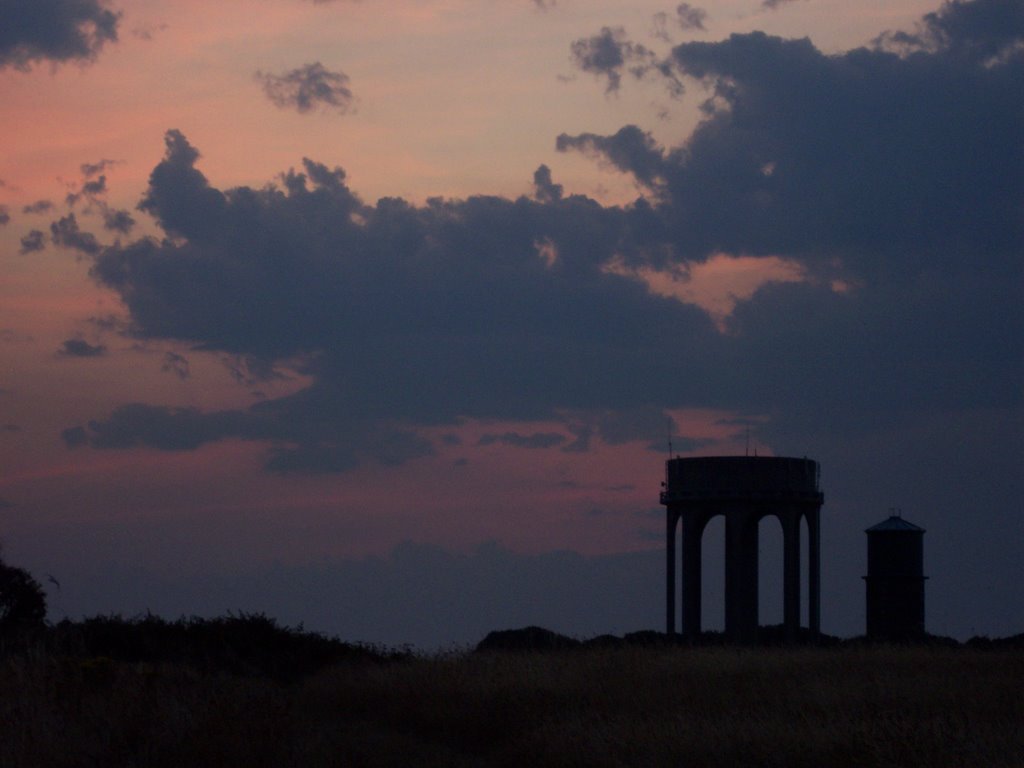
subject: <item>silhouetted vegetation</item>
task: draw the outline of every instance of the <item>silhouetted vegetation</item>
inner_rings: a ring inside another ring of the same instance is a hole
[[[42,626],[46,616],[46,603],[44,590],[27,571],[7,564],[0,560],[0,638],[28,629],[32,629]]]
[[[728,647],[720,634],[708,633],[691,645],[652,630],[582,641],[536,627],[490,633],[474,650],[427,656],[406,651],[354,645],[296,628],[283,627],[261,614],[169,621],[150,615],[128,619],[112,616],[46,625],[36,609],[26,611],[26,620],[9,624],[0,640],[0,768],[76,768],[83,765],[182,766],[404,766],[904,766],[951,768],[968,764],[999,768],[1024,765],[1024,635],[998,640],[975,638],[963,645],[943,637],[905,647],[827,638],[827,645],[777,647],[779,629],[762,628],[763,647]],[[28,602],[38,583],[14,579]]]
[[[121,658],[83,655],[87,645],[77,645],[72,656],[56,649],[7,655],[0,662],[0,764],[7,768],[60,768],[86,765],[185,766],[556,766],[898,766],[1007,768],[1024,764],[1024,655],[1017,649],[976,650],[966,647],[851,645],[839,648],[757,648],[587,644],[554,650],[461,652],[432,656],[366,653],[300,676],[281,675],[273,663],[260,672],[262,653],[240,652],[226,627],[250,624],[239,635],[294,653],[300,648],[322,649],[321,639],[294,641],[303,634],[266,625],[263,619],[243,618],[223,622],[161,624],[151,619],[123,623],[141,635],[122,646]],[[173,654],[159,643],[140,646],[138,637],[186,637],[195,630],[194,648],[224,642],[232,651],[195,663],[195,650]],[[82,633],[94,649],[117,649],[118,620],[103,620]]]

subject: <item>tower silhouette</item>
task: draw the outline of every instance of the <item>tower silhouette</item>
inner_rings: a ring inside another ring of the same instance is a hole
[[[756,640],[758,624],[758,523],[764,516],[775,516],[780,520],[784,536],[783,595],[784,632],[788,641],[796,640],[800,633],[800,534],[801,520],[807,520],[809,539],[808,617],[811,634],[820,633],[820,508],[824,499],[819,487],[819,464],[807,458],[738,456],[730,457],[670,458],[666,463],[666,477],[660,499],[666,507],[666,632],[675,634],[676,592],[676,530],[682,520],[682,604],[683,634],[693,640],[701,633],[701,546],[704,529],[712,518],[723,514],[726,526],[725,598],[726,636],[733,642],[749,643]]]
[[[887,641],[906,641],[924,638],[925,632],[925,577],[923,573],[923,536],[926,530],[894,515],[866,530],[868,541],[868,574],[864,577],[866,584],[866,632],[869,639]]]

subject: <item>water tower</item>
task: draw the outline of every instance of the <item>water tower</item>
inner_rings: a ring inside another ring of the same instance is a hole
[[[866,631],[869,639],[895,642],[922,639],[925,634],[925,577],[923,573],[923,537],[925,530],[893,514],[886,520],[866,530],[868,541],[868,575],[864,577],[866,584]]]
[[[776,516],[782,524],[784,544],[783,581],[783,612],[786,639],[793,641],[799,637],[801,580],[800,547],[801,521],[806,519],[809,539],[808,617],[810,633],[817,635],[820,631],[820,508],[824,499],[819,487],[819,464],[806,458],[733,456],[729,457],[670,458],[666,463],[666,478],[660,500],[667,510],[666,589],[667,607],[666,632],[675,634],[676,592],[676,530],[682,520],[682,615],[684,636],[695,640],[701,633],[701,577],[702,535],[709,521],[720,514],[726,518],[725,587],[726,636],[733,642],[747,643],[756,641],[758,624],[758,524],[763,517]]]

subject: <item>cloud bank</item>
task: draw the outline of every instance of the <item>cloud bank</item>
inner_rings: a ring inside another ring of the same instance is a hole
[[[4,19],[0,31],[0,69],[9,66],[21,70],[28,70],[34,62],[47,61],[54,63],[93,61],[107,43],[116,42],[121,13],[107,9],[103,0],[0,0],[0,18]]]
[[[477,419],[560,423],[565,439],[512,432],[492,436],[495,442],[539,449],[586,450],[590,440],[663,442],[670,408],[713,408],[763,416],[761,432],[799,450],[818,435],[856,434],[927,414],[1020,407],[1024,351],[1021,306],[1024,176],[1020,173],[1024,112],[1018,89],[1024,78],[1024,31],[998,14],[964,11],[1000,7],[996,0],[945,5],[894,51],[885,43],[828,56],[808,42],[752,33],[717,42],[681,44],[652,71],[706,87],[705,118],[684,144],[665,148],[637,125],[610,134],[561,135],[559,150],[587,152],[637,180],[646,193],[628,206],[607,206],[561,189],[546,166],[536,170],[533,198],[479,196],[414,205],[397,197],[366,203],[348,186],[344,171],[309,160],[262,188],[217,189],[199,168],[200,152],[178,131],[167,132],[165,153],[139,206],[168,234],[95,248],[73,238],[72,220],[53,238],[93,258],[93,277],[122,296],[138,338],[174,340],[256,361],[256,368],[292,367],[313,379],[305,390],[244,409],[212,412],[135,403],[64,433],[69,445],[187,450],[227,437],[266,442],[268,470],[340,472],[367,460],[396,464],[434,451],[425,428]],[[651,290],[651,276],[685,275],[691,267],[724,256],[782,258],[801,267],[802,280],[764,284],[719,325],[702,307]],[[637,50],[621,35],[605,31],[577,57],[584,70],[617,73]]]

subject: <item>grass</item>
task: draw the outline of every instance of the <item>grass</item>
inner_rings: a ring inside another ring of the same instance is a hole
[[[847,646],[840,648],[769,649],[633,647],[514,653],[461,653],[433,657],[395,656],[384,663],[352,660],[299,678],[217,672],[179,663],[130,662],[39,653],[10,656],[0,661],[0,764],[1,768],[84,766],[650,766],[1024,766],[1024,652],[1000,649]]]

